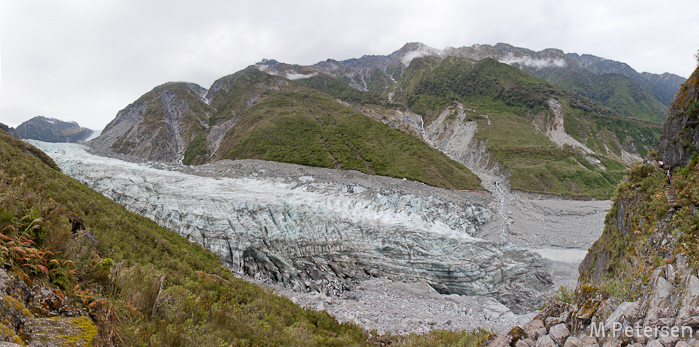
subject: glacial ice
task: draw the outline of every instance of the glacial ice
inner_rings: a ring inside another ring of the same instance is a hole
[[[134,163],[90,154],[84,146],[77,144],[56,144],[33,141],[35,145],[52,157],[64,172],[131,210],[147,217],[212,250],[230,270],[259,279],[278,283],[297,291],[318,291],[332,296],[351,289],[358,281],[378,277],[399,281],[424,281],[441,293],[494,296],[517,313],[533,309],[551,289],[552,283],[547,266],[538,254],[506,245],[501,245],[471,237],[479,227],[491,219],[491,211],[483,205],[466,200],[469,195],[425,186],[424,190],[406,189],[406,185],[424,186],[417,183],[350,172],[357,180],[344,179],[339,171],[260,161],[226,161],[195,167],[149,163]],[[323,174],[335,179],[315,179]],[[363,184],[374,180],[381,184]]]

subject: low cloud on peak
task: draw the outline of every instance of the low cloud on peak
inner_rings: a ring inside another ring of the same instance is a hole
[[[533,58],[527,55],[526,56],[516,57],[511,54],[506,57],[498,61],[505,63],[509,65],[517,64],[538,69],[545,68],[557,67],[561,68],[566,66],[565,60],[561,58],[557,58],[553,59],[552,58],[544,59]]]

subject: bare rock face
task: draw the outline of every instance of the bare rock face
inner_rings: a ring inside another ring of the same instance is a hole
[[[686,82],[681,87],[675,98],[670,106],[669,115],[664,125],[663,132],[658,147],[661,158],[667,165],[676,166],[682,166],[687,165],[693,152],[699,151],[699,103],[699,67]]]
[[[213,110],[205,101],[204,96],[207,90],[200,86],[190,83],[167,83],[152,90],[118,113],[115,119],[107,125],[99,137],[88,143],[99,154],[127,158],[142,161],[155,161],[169,163],[176,163],[182,160],[187,146],[197,134],[202,133],[208,126],[208,120]]]

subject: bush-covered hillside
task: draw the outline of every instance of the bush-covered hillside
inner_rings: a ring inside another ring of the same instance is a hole
[[[571,196],[608,198],[622,178],[625,167],[621,160],[625,155],[622,151],[643,155],[657,143],[661,129],[660,124],[627,118],[586,98],[563,90],[517,69],[492,59],[474,60],[451,57],[441,59],[430,57],[414,59],[397,84],[394,101],[403,102],[415,112],[425,115],[425,123],[433,122],[441,112],[459,102],[483,117],[473,117],[479,126],[474,138],[487,142],[486,150],[493,154],[493,158],[509,170],[511,189]],[[572,147],[560,147],[547,138],[547,130],[555,115],[547,103],[553,98],[561,104],[566,133],[595,152],[587,156]]]
[[[646,284],[653,269],[662,264],[672,262],[674,254],[685,253],[693,266],[699,265],[699,215],[696,210],[699,205],[699,161],[695,155],[688,166],[672,170],[670,184],[663,169],[653,165],[638,164],[627,172],[626,180],[619,186],[612,209],[606,217],[604,234],[592,247],[586,259],[580,266],[582,281],[599,284],[610,292],[625,299],[632,299],[641,293],[633,289]]]
[[[357,170],[365,173],[412,179],[431,185],[455,189],[480,189],[480,180],[469,169],[415,137],[376,121],[355,110],[338,103],[332,98],[316,91],[296,84],[292,84],[279,91],[269,91],[262,94],[255,105],[245,110],[235,126],[226,135],[218,151],[219,159],[259,159],[322,167]]]

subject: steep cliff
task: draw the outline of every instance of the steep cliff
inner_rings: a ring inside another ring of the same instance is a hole
[[[687,165],[691,157],[692,153],[699,151],[699,67],[686,82],[681,87],[678,93],[675,97],[670,107],[670,112],[667,120],[664,125],[662,134],[658,148],[660,156],[668,165],[675,166],[682,166]]]

